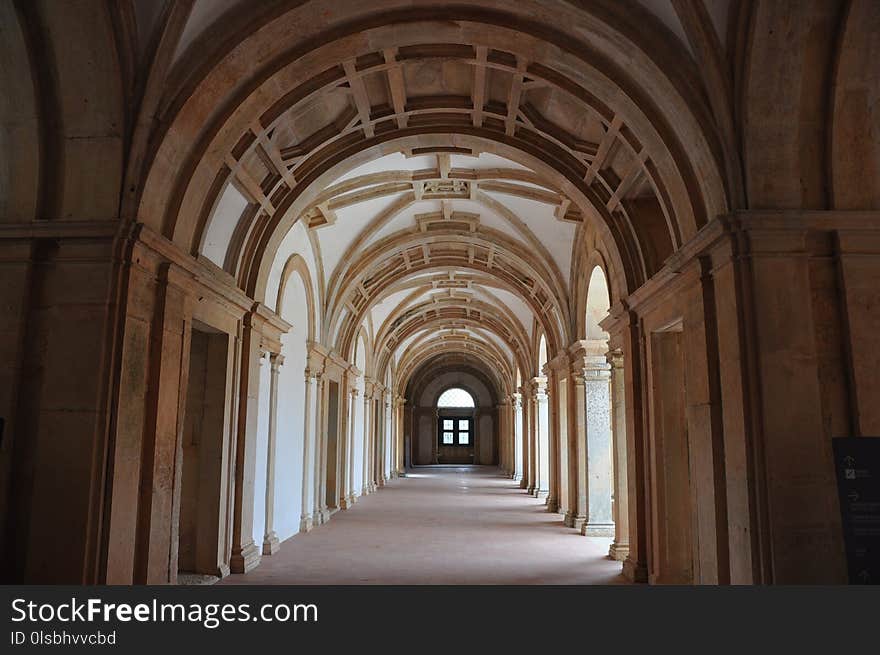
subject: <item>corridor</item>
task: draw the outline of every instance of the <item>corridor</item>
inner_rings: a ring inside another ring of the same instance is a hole
[[[425,468],[410,473],[407,478],[391,480],[377,493],[359,499],[352,509],[337,513],[330,522],[304,534],[298,534],[282,544],[279,553],[263,558],[260,567],[246,574],[227,577],[219,584],[614,584],[626,582],[620,574],[621,564],[606,558],[610,539],[585,537],[563,526],[561,515],[547,513],[543,501],[529,496],[495,467]]]

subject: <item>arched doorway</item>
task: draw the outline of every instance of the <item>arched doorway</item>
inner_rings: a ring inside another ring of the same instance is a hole
[[[476,404],[472,395],[466,390],[460,387],[452,387],[445,390],[438,399],[436,404],[437,420],[436,460],[438,464],[475,464],[476,421]]]
[[[599,323],[607,317],[610,307],[610,296],[604,272],[598,264],[592,270],[587,291],[585,353],[583,364],[587,467],[587,519],[582,528],[583,534],[591,536],[613,536],[616,497],[614,489],[612,426],[611,374],[607,356],[609,336]],[[625,457],[625,452],[618,454]]]

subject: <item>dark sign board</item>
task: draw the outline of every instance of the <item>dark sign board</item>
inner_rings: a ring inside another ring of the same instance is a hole
[[[880,584],[880,438],[862,437],[854,438],[848,437],[832,439],[835,463],[850,584]]]

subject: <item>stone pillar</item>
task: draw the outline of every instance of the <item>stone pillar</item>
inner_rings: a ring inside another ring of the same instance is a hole
[[[393,464],[392,476],[396,478],[401,477],[404,473],[404,411],[405,400],[397,395],[394,400],[394,423],[395,427],[394,434],[394,440],[395,446]]]
[[[569,514],[566,518],[565,524],[582,532],[587,519],[587,456],[586,397],[583,361],[582,357],[576,357],[573,361],[570,375],[572,380],[571,388],[573,397],[570,403],[573,414],[569,419],[570,445],[570,480],[572,503]]]
[[[376,481],[378,487],[384,487],[387,477],[386,462],[387,464],[387,450],[389,446],[389,433],[390,397],[388,392],[384,391],[380,396],[381,420],[379,424],[377,463],[377,476]]]
[[[613,504],[614,540],[609,549],[609,557],[619,561],[625,560],[629,552],[629,529],[626,451],[626,427],[624,365],[622,351],[615,350],[607,353],[607,360],[611,368],[612,453],[613,465]]]
[[[549,476],[550,472],[549,451],[550,433],[548,398],[546,386],[546,378],[537,377],[533,379],[535,418],[535,453],[533,459],[535,470],[535,474],[533,496],[540,498],[546,498],[549,491]]]
[[[531,496],[536,494],[538,476],[537,472],[538,464],[538,432],[537,403],[536,399],[537,387],[533,379],[529,386],[528,409],[527,423],[528,435],[527,443],[529,447],[526,461],[528,469],[528,475],[527,479],[528,483],[526,487],[527,491]]]
[[[246,573],[258,565],[261,559],[260,550],[253,541],[253,523],[259,390],[259,363],[262,353],[260,347],[261,336],[254,326],[255,310],[246,315],[242,337],[240,394],[235,466],[235,493],[232,554],[229,569],[234,573]]]
[[[265,512],[265,532],[262,547],[262,555],[271,555],[278,551],[280,544],[279,540],[273,528],[274,512],[275,468],[275,451],[277,431],[277,412],[278,384],[280,368],[283,364],[284,358],[281,354],[271,353],[270,358],[270,388],[268,434],[266,469]]]
[[[433,436],[432,441],[432,464],[439,464],[439,443],[438,445],[439,437],[438,429],[439,423],[439,411],[435,409],[433,412],[433,423],[432,432]]]
[[[500,403],[495,405],[495,416],[493,420],[495,424],[495,428],[498,434],[498,465],[502,472],[506,474],[507,472],[505,458],[505,441],[507,437],[505,422],[505,403]],[[475,461],[479,460],[479,454],[475,452]]]
[[[523,421],[522,398],[521,393],[514,393],[512,397],[513,399],[513,464],[512,479],[518,481],[523,479]]]
[[[355,485],[355,452],[356,430],[356,411],[359,395],[359,390],[355,387],[353,382],[349,393],[350,397],[349,443],[348,470],[348,480],[347,487],[348,493],[343,502],[346,508],[350,507],[356,502]]]
[[[318,388],[315,421],[316,462],[313,519],[318,525],[325,523],[329,518],[329,511],[326,503],[327,463],[327,442],[328,416],[327,412],[329,387],[325,374],[318,378]]]
[[[371,459],[370,455],[371,445],[371,420],[370,420],[372,405],[369,392],[370,384],[366,382],[364,394],[364,420],[363,443],[363,475],[361,491],[362,495],[368,495],[372,491],[370,485],[370,465]]]
[[[522,446],[522,477],[520,481],[520,488],[528,490],[529,486],[531,461],[532,456],[531,429],[531,403],[530,394],[526,385],[519,388],[521,403],[522,421],[520,427],[522,434],[522,438],[521,442]]]
[[[626,428],[628,502],[630,533],[629,553],[624,561],[623,572],[626,578],[634,582],[647,582],[647,559],[648,546],[647,535],[647,513],[646,484],[647,461],[643,417],[643,397],[641,393],[642,377],[642,365],[645,355],[645,345],[635,316],[630,312],[622,312],[621,321],[624,325],[620,337],[623,348],[624,360],[625,398],[624,405]]]
[[[559,467],[561,459],[559,420],[559,406],[560,396],[558,388],[558,376],[555,371],[548,371],[546,375],[547,379],[546,390],[547,398],[546,402],[547,416],[547,457],[546,461],[547,483],[547,495],[545,503],[549,512],[557,512],[560,506],[560,482],[561,478]]]
[[[586,404],[586,428],[587,446],[586,450],[587,476],[587,520],[582,529],[582,534],[589,536],[605,536],[610,537],[614,535],[614,526],[611,513],[611,427],[610,404],[610,367],[603,356],[589,355],[586,359],[584,371],[584,381]]]
[[[315,435],[316,411],[319,373],[306,368],[305,375],[304,430],[303,466],[302,479],[302,502],[300,532],[307,532],[311,530],[314,524],[312,513],[315,470]]]
[[[160,276],[159,300],[153,328],[155,334],[151,347],[152,361],[149,381],[151,393],[147,395],[147,420],[143,446],[138,534],[140,543],[135,552],[134,583],[139,584],[164,584],[176,582],[180,475],[183,448],[179,442],[188,381],[191,333],[191,318],[185,290],[176,267],[169,265]],[[249,513],[245,512],[244,519],[251,519],[244,537],[252,533],[252,503]],[[250,537],[250,543],[258,564],[259,555]],[[251,476],[251,502],[253,489],[253,476]]]

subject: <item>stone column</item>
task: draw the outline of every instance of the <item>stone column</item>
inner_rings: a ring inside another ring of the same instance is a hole
[[[438,430],[439,422],[439,411],[435,409],[433,412],[433,423],[432,432],[433,436],[432,443],[432,464],[439,464],[439,444],[438,446],[439,436]]]
[[[363,457],[362,486],[361,491],[362,495],[368,495],[371,491],[369,480],[370,480],[370,445],[371,439],[370,435],[371,427],[370,423],[371,405],[372,405],[369,392],[369,386],[367,385],[364,392],[364,419],[363,442]]]
[[[521,401],[521,406],[522,420],[520,426],[522,437],[521,441],[522,447],[522,477],[520,481],[520,488],[528,490],[529,487],[532,446],[531,441],[531,407],[530,394],[527,387],[521,386],[519,389]]]
[[[396,395],[393,402],[394,412],[394,448],[392,470],[392,477],[395,478],[401,477],[403,470],[403,429],[404,401]]]
[[[571,387],[573,396],[570,405],[573,409],[573,414],[570,418],[570,442],[571,454],[570,469],[573,504],[565,524],[582,532],[587,519],[587,455],[586,396],[583,358],[577,357],[573,362],[571,371],[572,381]]]
[[[387,477],[387,472],[386,468],[387,460],[387,451],[389,444],[389,429],[390,401],[388,391],[383,391],[380,397],[381,419],[379,425],[377,467],[377,478],[376,480],[378,487],[384,487]]]
[[[549,491],[549,477],[550,473],[549,450],[550,433],[548,398],[546,386],[546,378],[538,377],[533,380],[534,390],[536,450],[534,458],[535,466],[535,485],[533,493],[537,498],[546,498]]]
[[[352,382],[352,387],[349,393],[350,397],[349,443],[348,472],[348,480],[347,487],[348,493],[344,500],[344,507],[350,507],[356,502],[355,485],[355,452],[356,430],[356,411],[359,395],[359,391]]]
[[[512,397],[513,401],[513,466],[512,479],[516,481],[523,479],[523,422],[522,397],[520,393],[514,393]]]
[[[607,360],[611,367],[612,454],[613,464],[613,501],[614,540],[609,549],[609,557],[619,561],[625,560],[629,552],[629,532],[626,437],[625,388],[623,354],[619,349],[607,353]]]
[[[314,452],[317,395],[318,391],[318,378],[319,374],[306,368],[305,375],[304,427],[303,432],[304,438],[302,484],[302,503],[300,527],[300,532],[307,532],[311,530],[314,524],[312,513],[313,503],[312,493],[314,488],[315,459]]]
[[[560,398],[558,387],[558,376],[555,371],[547,373],[546,393],[547,397],[546,405],[547,411],[547,492],[546,503],[548,512],[557,512],[561,502],[559,486],[561,478],[559,468],[561,460],[561,451],[559,423],[559,409],[558,405]]]
[[[329,512],[326,503],[327,455],[327,439],[328,417],[327,413],[329,386],[326,382],[326,374],[319,377],[318,381],[315,428],[316,462],[313,519],[318,526],[329,520]]]
[[[268,433],[266,468],[265,510],[265,530],[262,547],[262,555],[271,555],[278,551],[280,544],[279,540],[273,528],[274,512],[275,468],[275,452],[277,429],[277,407],[279,372],[284,360],[284,356],[274,353],[270,353],[270,387]]]
[[[537,472],[538,460],[538,432],[537,403],[536,399],[537,387],[533,379],[529,386],[527,426],[528,432],[527,438],[528,450],[526,461],[527,467],[527,486],[525,487],[530,495],[535,495],[538,476]]]
[[[230,570],[234,573],[246,573],[258,565],[261,558],[260,550],[253,541],[253,524],[256,460],[256,451],[259,387],[259,362],[262,353],[260,347],[261,336],[253,324],[255,311],[246,315],[241,342],[241,374],[239,391],[238,424],[235,465],[235,488],[232,555],[230,561]]]
[[[614,535],[614,526],[611,513],[611,427],[610,404],[610,367],[603,356],[589,354],[585,359],[584,378],[586,405],[587,520],[582,529],[582,534],[589,536],[605,536],[610,537]]]

